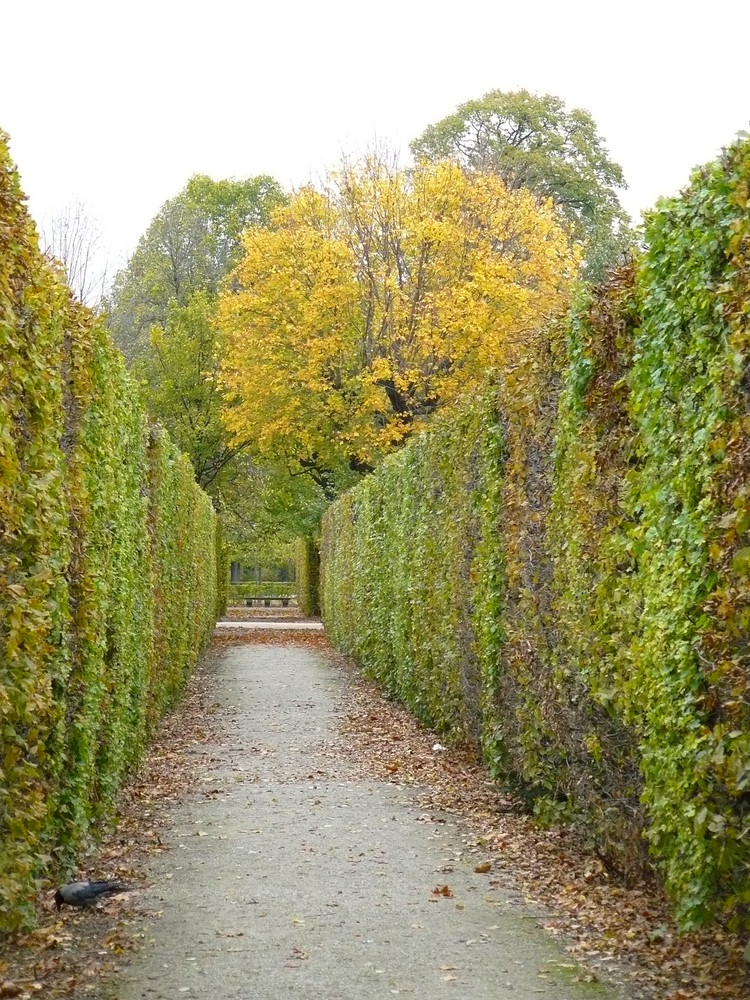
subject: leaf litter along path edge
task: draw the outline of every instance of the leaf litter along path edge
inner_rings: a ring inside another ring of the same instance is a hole
[[[225,629],[238,630],[304,631],[323,631],[323,624],[318,621],[280,621],[255,619],[246,621],[234,620],[225,620],[216,622],[216,630],[220,632]]]
[[[442,809],[452,813],[474,833],[466,848],[491,859],[492,873],[484,876],[491,891],[498,887],[498,874],[552,912],[545,927],[566,942],[577,958],[600,967],[603,959],[617,958],[607,974],[639,984],[634,995],[663,1000],[718,1000],[750,997],[750,982],[742,959],[743,941],[719,929],[678,937],[668,916],[665,900],[652,885],[629,891],[608,882],[597,859],[578,848],[564,831],[539,831],[526,816],[499,813],[497,791],[471,753],[456,747],[447,752],[433,752],[437,737],[396,704],[385,699],[378,688],[331,648],[322,631],[221,631],[191,681],[186,697],[164,720],[139,772],[130,779],[120,795],[117,826],[98,847],[81,857],[77,877],[121,877],[131,881],[137,891],[91,913],[55,913],[49,891],[40,897],[39,930],[0,941],[0,996],[96,997],[113,996],[106,983],[144,934],[140,892],[153,855],[164,853],[177,806],[189,790],[212,799],[220,791],[199,780],[226,733],[220,705],[211,699],[215,658],[226,649],[258,643],[301,646],[321,652],[346,681],[347,708],[339,714],[345,738],[337,747],[366,775],[395,784],[410,783],[424,810]],[[259,609],[233,608],[229,613],[234,619],[268,617]],[[298,610],[274,611],[274,618],[301,619]]]
[[[222,1000],[300,996],[306,1000],[367,999],[402,995],[425,999],[445,990],[464,1000],[512,995],[518,1000],[553,996],[559,1000],[619,995],[596,984],[575,982],[578,970],[568,955],[536,926],[540,916],[524,906],[517,892],[489,890],[486,872],[466,850],[466,834],[450,815],[421,809],[412,788],[366,778],[342,750],[338,725],[346,716],[347,677],[314,651],[301,645],[228,642],[212,673],[211,696],[225,732],[199,761],[196,777],[205,794],[190,794],[175,810],[168,851],[149,864],[152,887],[143,894],[143,902],[159,915],[150,928],[151,943],[135,956],[114,991],[119,1000],[172,1000],[177,996]]]

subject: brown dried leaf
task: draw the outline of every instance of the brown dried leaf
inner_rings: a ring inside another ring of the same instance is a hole
[[[449,898],[453,896],[453,890],[447,885],[438,886],[432,890],[433,895]]]

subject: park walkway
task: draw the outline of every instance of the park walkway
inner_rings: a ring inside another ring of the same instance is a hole
[[[367,1000],[401,995],[419,1000],[437,997],[573,1000],[614,996],[597,985],[577,983],[570,958],[538,928],[538,918],[513,892],[487,894],[484,879],[462,855],[461,831],[450,816],[424,817],[410,788],[363,778],[346,755],[336,754],[340,718],[345,710],[345,677],[316,652],[302,647],[246,644],[225,649],[213,670],[211,693],[223,734],[197,764],[197,788],[173,815],[170,850],[154,859],[144,902],[155,914],[143,949],[135,955],[116,986],[118,1000],[274,1000],[293,996],[306,1000]],[[452,896],[435,895],[433,889],[449,882]]]

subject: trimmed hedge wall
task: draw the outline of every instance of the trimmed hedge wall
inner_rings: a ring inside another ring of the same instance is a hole
[[[68,287],[39,254],[36,231],[28,216],[4,135],[0,132],[0,929],[11,930],[32,922],[39,877],[68,870],[93,829],[108,818],[122,777],[138,762],[146,740],[164,711],[176,700],[213,627],[221,597],[217,589],[217,521],[209,500],[196,485],[189,461],[179,454],[161,429],[149,426],[136,390],[100,322],[86,308],[72,301]]]
[[[683,927],[695,927],[715,917],[750,927],[750,365],[750,142],[743,140],[698,174],[681,197],[661,203],[648,221],[643,259],[622,267],[605,285],[581,298],[568,321],[531,339],[492,376],[485,398],[443,418],[330,509],[323,528],[323,617],[333,639],[430,725],[479,744],[494,775],[517,786],[543,820],[567,820],[614,866],[633,880],[652,862],[661,874]]]
[[[314,617],[320,613],[320,596],[319,592],[320,562],[319,544],[317,539],[310,537],[297,538],[296,547],[296,588],[298,604],[303,614]]]

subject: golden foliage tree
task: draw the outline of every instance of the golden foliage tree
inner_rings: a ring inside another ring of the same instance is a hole
[[[373,156],[330,175],[321,191],[307,186],[274,213],[271,226],[249,231],[244,238],[244,253],[219,304],[219,322],[227,342],[222,381],[233,403],[224,415],[229,429],[244,437],[252,430],[259,454],[286,463],[292,474],[309,473],[329,496],[423,425],[428,415],[476,383],[487,368],[509,363],[534,330],[567,305],[580,258],[553,208],[525,190],[509,190],[495,174],[469,174],[453,163],[424,164],[409,172],[399,171]]]

